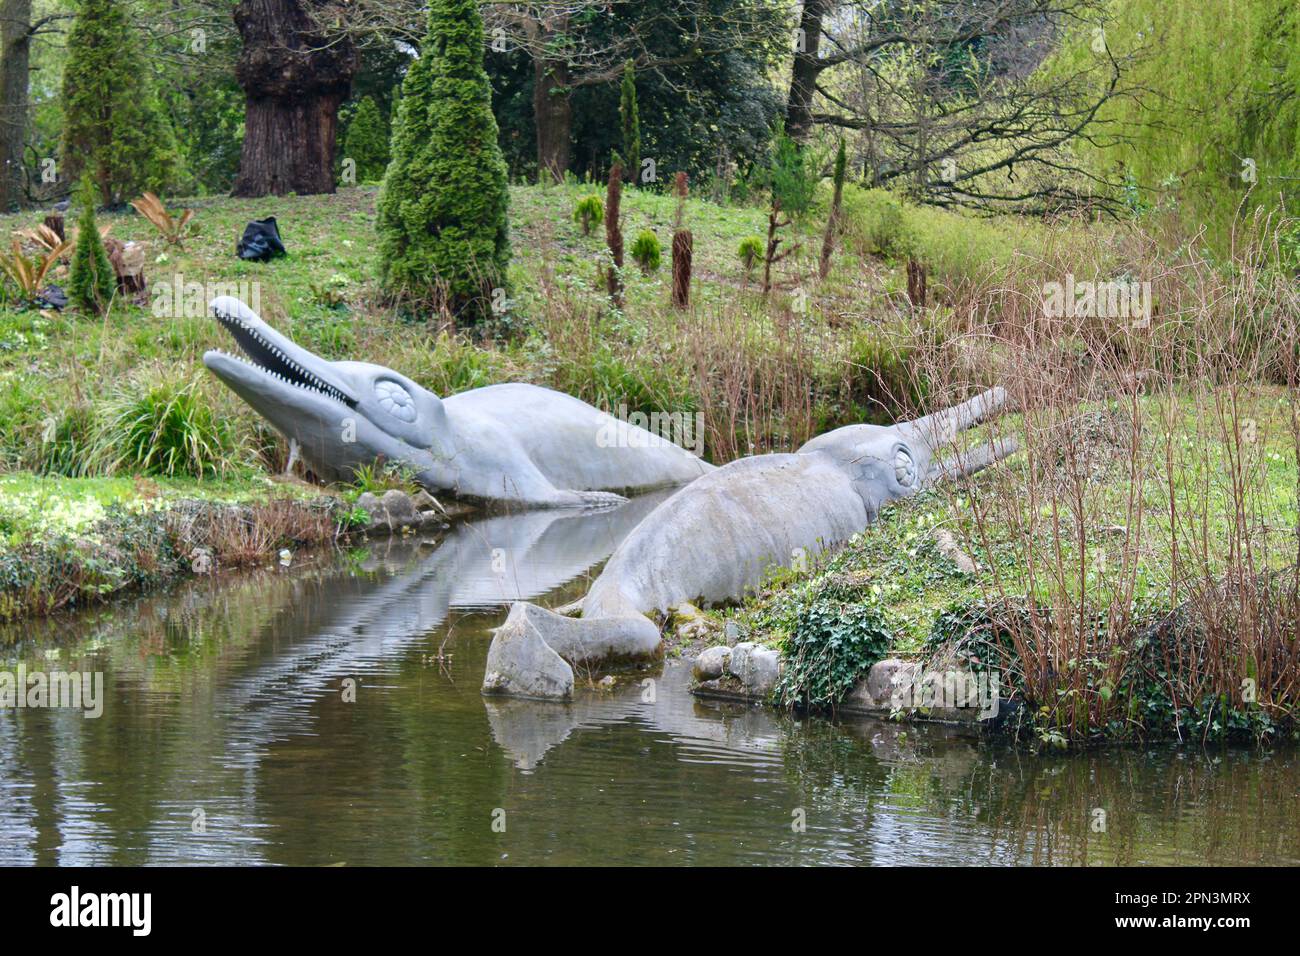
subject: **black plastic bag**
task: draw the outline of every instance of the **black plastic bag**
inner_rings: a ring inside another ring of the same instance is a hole
[[[269,217],[262,220],[256,220],[248,223],[237,245],[237,253],[240,259],[265,262],[287,253],[281,239],[275,217]]]
[[[38,308],[46,308],[61,311],[68,306],[69,298],[60,286],[52,284],[42,289],[34,301]]]

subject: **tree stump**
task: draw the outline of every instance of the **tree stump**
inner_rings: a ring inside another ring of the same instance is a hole
[[[44,221],[44,225],[57,235],[62,242],[66,240],[64,215],[58,213],[52,213],[45,216]]]
[[[113,237],[107,237],[104,241],[105,250],[115,273],[118,293],[138,303],[143,303],[147,285],[144,273],[144,247],[136,242],[126,243]]]

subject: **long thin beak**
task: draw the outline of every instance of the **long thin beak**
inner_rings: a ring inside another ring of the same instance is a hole
[[[898,425],[899,429],[907,433],[915,440],[923,443],[934,452],[951,443],[959,433],[985,421],[999,413],[1008,402],[1008,395],[1004,388],[994,387],[965,402],[924,417]]]
[[[354,404],[357,399],[352,386],[332,368],[331,364],[272,328],[241,301],[231,296],[219,296],[208,305],[211,313],[227,330],[250,361],[265,371],[279,376],[293,384],[302,385],[325,393],[345,403]]]
[[[953,480],[968,477],[1014,454],[1019,448],[1018,441],[1012,437],[984,443],[966,452],[960,452],[938,463],[933,469],[929,481]]]

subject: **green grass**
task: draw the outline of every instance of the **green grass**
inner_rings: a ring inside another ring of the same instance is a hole
[[[930,491],[887,507],[875,524],[804,572],[774,568],[768,585],[744,606],[714,612],[719,619],[734,619],[746,631],[780,644],[791,632],[795,615],[828,578],[846,576],[855,582],[862,600],[879,611],[894,633],[894,653],[917,654],[944,610],[976,599],[1000,587],[1012,594],[1029,594],[1045,602],[1051,598],[1028,573],[1023,538],[1006,522],[992,522],[986,544],[977,519],[976,501],[985,500],[984,514],[996,514],[989,502],[998,494],[1016,495],[1025,483],[1026,460],[1023,452],[960,486]],[[1230,450],[1189,395],[1174,397],[1180,428],[1173,438],[1181,457],[1172,489],[1161,470],[1165,436],[1148,429],[1143,445],[1149,463],[1143,486],[1143,530],[1127,543],[1140,557],[1136,572],[1135,601],[1159,601],[1167,595],[1172,541],[1187,549],[1185,526],[1176,537],[1169,516],[1172,495],[1184,522],[1193,513],[1201,519],[1194,532],[1203,538],[1211,574],[1224,571],[1233,537]],[[1294,444],[1285,424],[1290,405],[1281,388],[1259,387],[1242,396],[1242,417],[1256,422],[1257,440],[1247,451],[1256,473],[1249,498],[1255,522],[1278,532],[1272,541],[1256,543],[1262,568],[1285,569],[1295,560],[1299,478]],[[1127,519],[1131,485],[1121,451],[1099,449],[1100,469],[1089,482],[1087,564],[1095,567],[1082,582],[1068,580],[1075,601],[1084,587],[1092,601],[1103,607],[1111,598],[1114,568],[1121,559],[1119,538],[1100,529],[1123,527]],[[979,566],[976,574],[965,574],[936,547],[935,531],[949,530]],[[1065,566],[1078,565],[1080,551],[1069,532],[1058,539],[1038,541],[1041,557],[1058,546]],[[998,423],[999,435],[1023,437],[1022,416],[1010,415]],[[1057,502],[1067,529],[1074,518],[1065,502]],[[1117,411],[1115,404],[1082,409],[1079,413]],[[1155,415],[1154,398],[1142,401],[1144,414]],[[1051,505],[1043,503],[1038,517],[1050,521]]]
[[[857,420],[863,409],[840,400],[841,381],[862,353],[852,345],[879,316],[886,321],[897,312],[891,264],[865,263],[848,249],[840,254],[828,282],[815,283],[820,214],[785,230],[794,253],[777,265],[773,299],[765,303],[735,254],[742,240],[766,231],[765,209],[687,200],[684,222],[694,235],[693,313],[685,318],[669,307],[669,263],[645,276],[629,260],[625,308],[610,314],[601,271],[606,255],[602,229],[584,237],[570,211],[592,186],[512,186],[512,299],[508,317],[486,337],[437,330],[425,315],[401,315],[378,299],[373,188],[351,188],[330,196],[166,200],[170,209],[195,208],[194,233],[181,245],[168,245],[147,221],[133,213],[101,216],[117,238],[146,244],[147,301],[142,305],[118,301],[104,319],[65,313],[22,311],[0,302],[0,468],[61,472],[159,470],[149,453],[108,456],[91,467],[77,462],[121,406],[122,389],[142,390],[156,381],[196,381],[187,427],[210,409],[209,423],[231,434],[200,428],[213,450],[196,449],[187,467],[254,475],[283,460],[284,446],[247,407],[202,370],[201,357],[207,348],[231,348],[230,340],[205,313],[214,286],[241,282],[273,326],[327,359],[361,359],[389,365],[442,394],[504,381],[528,381],[568,390],[602,407],[646,405],[687,411],[708,399],[690,325],[727,312],[745,316],[738,334],[754,365],[785,360],[773,341],[772,319],[801,301],[798,335],[820,395],[820,424]],[[628,239],[652,231],[668,254],[676,198],[630,188],[623,198],[623,230]],[[247,220],[275,214],[290,255],[265,264],[242,262],[233,246]],[[42,212],[0,216],[0,234],[39,223]],[[177,290],[169,314],[154,314],[161,289]],[[65,266],[50,281],[67,284]]]
[[[318,492],[305,485],[250,474],[234,478],[204,478],[82,477],[40,476],[22,471],[0,475],[0,539],[9,545],[28,537],[48,538],[63,535],[83,535],[105,516],[110,505],[120,504],[132,511],[158,511],[175,502],[188,499],[246,504],[260,504],[275,499],[311,500]]]
[[[164,197],[169,209],[194,208],[193,232],[181,245],[168,244],[145,219],[133,213],[100,215],[118,239],[144,243],[149,292],[141,305],[119,300],[103,318],[19,309],[0,295],[0,532],[8,548],[47,536],[86,533],[114,503],[133,511],[154,510],[181,496],[237,501],[304,494],[296,485],[267,478],[283,465],[286,444],[254,412],[203,370],[202,353],[211,348],[231,349],[231,340],[205,312],[214,285],[243,284],[260,299],[260,311],[275,327],[328,360],[356,359],[388,364],[443,395],[504,381],[529,381],[565,389],[602,406],[691,411],[700,403],[690,376],[690,357],[666,339],[685,341],[680,316],[669,307],[668,268],[646,275],[629,262],[624,313],[611,315],[600,272],[605,248],[602,229],[585,237],[570,215],[576,200],[593,192],[590,186],[512,187],[513,305],[509,320],[487,337],[433,327],[426,315],[401,315],[378,298],[373,188],[346,189],[333,196],[185,199]],[[763,230],[765,211],[751,207],[722,207],[692,199],[686,203],[686,225],[695,232],[695,299],[701,313],[742,303],[748,315],[745,340],[757,355],[769,353],[763,305],[734,257],[739,238]],[[630,188],[623,199],[625,235],[651,230],[667,249],[677,200],[670,197]],[[247,221],[275,215],[290,255],[265,264],[239,261],[233,248]],[[0,216],[0,235],[38,224],[44,210]],[[589,324],[577,330],[564,318],[547,325],[545,313],[557,303]],[[812,264],[811,256],[795,255],[783,264],[792,283]],[[155,310],[161,290],[179,290],[169,310]],[[50,281],[67,286],[67,265],[53,272]],[[550,302],[542,289],[545,270],[551,275]],[[824,373],[832,383],[840,371],[828,362]]]
[[[511,306],[500,325],[474,333],[435,327],[432,316],[400,314],[378,298],[373,187],[343,189],[337,195],[166,201],[170,210],[193,206],[195,233],[180,246],[166,244],[149,223],[135,214],[101,216],[116,237],[146,243],[146,274],[152,290],[180,281],[205,285],[178,314],[156,315],[151,305],[118,304],[102,319],[0,307],[0,472],[0,527],[9,542],[48,531],[77,533],[114,501],[145,509],[180,496],[229,499],[309,493],[266,477],[283,465],[285,445],[249,408],[202,369],[202,353],[232,343],[204,311],[211,283],[254,283],[262,313],[276,328],[327,359],[355,359],[387,364],[442,395],[509,380],[553,386],[607,408],[703,412],[711,429],[706,455],[719,461],[752,451],[789,450],[811,434],[852,422],[896,418],[898,392],[917,400],[912,374],[921,350],[941,344],[963,296],[1009,262],[1106,244],[1076,224],[1048,227],[1007,219],[977,220],[905,203],[884,192],[847,188],[845,234],[826,282],[815,280],[827,189],[807,217],[782,231],[787,257],[776,265],[774,294],[765,302],[736,253],[744,241],[767,234],[767,210],[760,205],[720,205],[692,198],[685,203],[684,225],[694,233],[693,310],[681,314],[669,306],[669,252],[676,198],[631,188],[621,198],[625,242],[650,231],[664,248],[664,266],[646,276],[628,261],[624,309],[611,311],[601,270],[606,267],[603,229],[584,237],[572,209],[598,186],[511,186]],[[971,516],[950,496],[931,495],[897,506],[832,561],[832,571],[861,576],[864,595],[883,609],[902,651],[918,649],[944,607],[978,594],[989,581],[959,575],[932,547],[934,527],[971,538]],[[1257,504],[1281,528],[1295,527],[1295,470],[1289,433],[1276,422],[1277,394],[1258,392],[1267,491]],[[1179,467],[1180,493],[1206,495],[1207,541],[1223,541],[1224,489],[1207,481],[1225,453],[1190,406],[1178,429],[1192,451]],[[95,453],[113,424],[166,421],[144,407],[122,418],[130,395],[146,397],[156,382],[195,383],[175,434],[155,447],[130,426],[116,429],[112,454]],[[276,215],[290,255],[266,264],[241,262],[233,250],[247,220]],[[1162,586],[1163,488],[1154,480],[1146,487],[1150,566],[1140,569],[1139,592],[1156,594]],[[919,317],[903,302],[903,263],[912,257],[928,267],[933,306]],[[794,578],[741,614],[779,635],[786,619],[781,597],[808,585]],[[1009,536],[976,556],[986,577],[996,569],[1014,586],[1022,559]],[[1119,524],[1128,483],[1109,473],[1092,490],[1099,512]],[[0,234],[37,224],[42,212],[0,216]],[[133,477],[144,471],[207,473],[206,479]],[[1023,478],[1011,467],[974,483]]]

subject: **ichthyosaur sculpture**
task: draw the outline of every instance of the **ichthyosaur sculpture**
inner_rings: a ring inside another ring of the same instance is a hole
[[[428,490],[491,506],[575,508],[613,505],[625,499],[620,495],[686,484],[715,467],[666,439],[607,414],[571,396],[532,384],[496,384],[441,399],[391,368],[362,362],[324,360],[273,329],[240,300],[225,295],[211,301],[210,311],[237,343],[243,357],[214,350],[203,355],[206,367],[285,436],[317,475],[328,480],[347,480],[358,470],[379,460],[406,465]]]
[[[884,505],[915,493],[938,479],[968,475],[1014,452],[1014,441],[992,442],[941,463],[938,453],[962,431],[984,421],[1005,405],[1007,394],[998,387],[944,411],[893,426],[849,425],[808,441],[796,453],[764,455],[733,461],[677,491],[643,519],[619,545],[581,603],[581,616],[574,619],[527,602],[514,603],[505,623],[496,632],[487,657],[483,692],[563,700],[573,696],[573,664],[592,666],[657,657],[663,652],[659,627],[649,616],[686,602],[719,603],[737,600],[760,584],[771,567],[840,544],[875,520]]]

